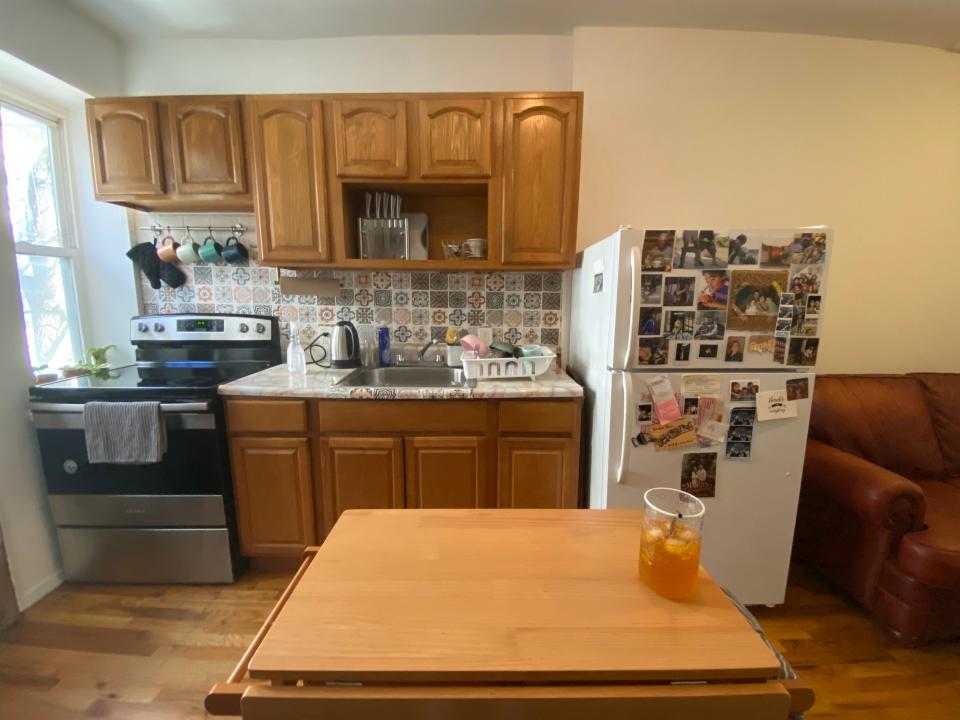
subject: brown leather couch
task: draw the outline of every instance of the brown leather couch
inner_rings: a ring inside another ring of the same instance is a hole
[[[908,375],[819,376],[816,381],[797,523],[795,556],[819,570],[874,613],[903,644],[919,644],[935,639],[960,636],[960,374],[917,373]]]

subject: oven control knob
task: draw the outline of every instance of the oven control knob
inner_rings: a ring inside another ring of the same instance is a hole
[[[146,323],[142,322],[140,322],[137,326],[137,331],[141,333],[145,333],[149,331],[149,327]]]
[[[265,325],[261,323],[257,323],[255,327],[256,327],[256,331],[259,335],[264,333],[266,329]]]
[[[164,331],[164,325],[158,322],[153,325],[153,327],[154,331],[159,333]]]
[[[78,471],[79,465],[74,459],[68,459],[63,462],[63,470],[68,474],[73,475]]]
[[[247,333],[249,330],[249,326],[245,323],[240,323],[239,328],[240,333]]]

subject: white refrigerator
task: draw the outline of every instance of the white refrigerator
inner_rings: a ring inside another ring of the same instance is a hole
[[[572,278],[570,364],[584,382],[590,444],[588,449],[589,505],[593,508],[640,508],[645,489],[660,486],[691,489],[706,505],[701,561],[717,582],[747,604],[780,605],[784,598],[802,470],[833,237],[828,227],[758,230],[621,230],[584,250]],[[651,435],[660,421],[647,381],[666,375],[680,411],[698,427],[697,444],[659,450]],[[782,390],[787,401],[783,419],[756,421],[756,394]]]

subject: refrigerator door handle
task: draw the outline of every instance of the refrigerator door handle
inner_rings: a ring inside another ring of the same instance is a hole
[[[633,375],[627,371],[620,374],[623,390],[623,405],[622,422],[620,430],[621,444],[618,468],[616,476],[616,480],[619,485],[623,483],[628,463],[628,456],[630,443],[627,430],[631,417],[631,402],[633,395]]]
[[[634,245],[631,249],[631,287],[630,306],[628,319],[629,325],[628,341],[626,347],[622,367],[626,370],[631,367],[631,353],[636,343],[636,334],[639,330],[637,325],[640,285],[640,276],[642,265],[641,248]]]

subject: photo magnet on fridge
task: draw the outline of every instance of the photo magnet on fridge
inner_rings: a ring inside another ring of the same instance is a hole
[[[794,305],[802,308],[806,308],[806,300],[809,295],[820,295],[820,287],[823,274],[823,265],[810,266],[802,265],[793,265],[791,269],[791,274],[789,290],[794,296]]]
[[[799,232],[794,235],[794,241],[791,247],[791,263],[809,265],[821,263],[825,261],[827,250],[826,232]]]
[[[699,413],[700,397],[684,397],[683,400],[682,412],[684,416],[692,416],[696,417]]]
[[[641,336],[660,336],[662,333],[662,309],[659,307],[640,307],[639,312],[639,323],[638,334]]]
[[[669,341],[661,337],[653,337],[651,338],[641,337],[638,342],[638,357],[637,364],[641,366],[654,365],[663,365],[667,364],[669,357]]]
[[[701,344],[699,347],[698,356],[702,359],[714,359],[718,357],[718,345],[711,343],[709,344]]]
[[[749,337],[747,345],[748,355],[755,356],[769,356],[774,352],[776,339],[773,335],[753,335]]]
[[[648,424],[652,423],[653,413],[653,408],[652,403],[641,403],[637,405],[637,422],[641,424]]]
[[[730,410],[729,427],[744,427],[751,426],[755,423],[756,412],[754,407],[735,407]]]
[[[806,366],[812,366],[816,364],[819,342],[819,338],[791,338],[789,342],[789,347],[787,355],[787,364],[791,365]]]
[[[683,307],[693,306],[696,294],[695,292],[696,278],[692,276],[682,276],[680,277],[667,277],[664,283],[663,300],[663,304],[668,307],[674,306]]]
[[[809,398],[809,378],[803,378],[791,379],[786,381],[787,400],[800,400]]]
[[[702,267],[724,268],[727,264],[729,238],[712,230],[683,230],[677,244],[677,252],[674,267],[680,269],[687,267],[704,268]]]
[[[664,337],[675,340],[693,340],[695,324],[695,312],[691,310],[668,310],[665,312],[666,318],[666,322],[664,328]]]
[[[727,312],[716,310],[699,310],[696,315],[694,339],[722,339],[725,333]]]
[[[690,362],[691,344],[689,343],[676,343],[674,358],[675,362]]]
[[[746,460],[751,458],[751,443],[740,443],[728,442],[726,445],[725,457],[728,459],[741,459]]]
[[[726,310],[729,297],[729,274],[724,270],[708,270],[701,273],[701,280],[697,306],[697,310]]]
[[[786,389],[778,389],[758,393],[756,399],[757,421],[760,422],[797,417],[798,412],[796,400],[788,400]]]
[[[714,497],[716,489],[716,478],[718,454],[713,452],[705,453],[687,453],[683,455],[681,466],[681,490],[702,498]]]
[[[806,307],[805,312],[807,317],[818,316],[820,312],[821,300],[821,296],[817,293],[816,295],[807,295]]]
[[[675,230],[646,230],[641,252],[641,264],[644,271],[671,272],[675,239]]]
[[[659,273],[641,273],[640,298],[642,304],[661,304],[663,297],[663,275]]]
[[[771,237],[761,243],[760,258],[760,267],[765,268],[786,268],[790,266],[792,259],[792,241],[786,238],[779,238]]]
[[[753,380],[736,380],[730,382],[730,401],[742,402],[743,401],[755,401],[759,386],[757,382]]]
[[[745,338],[745,336],[728,336],[726,342],[726,348],[724,358],[725,362],[743,362]]]
[[[727,440],[731,442],[752,442],[753,426],[744,427],[729,427],[727,433]]]
[[[728,266],[742,265],[757,265],[759,258],[759,248],[752,242],[751,238],[748,234],[743,232],[732,231],[729,233],[728,248]]]
[[[727,322],[729,330],[768,332],[774,330],[779,312],[780,295],[786,290],[789,274],[785,271],[735,270],[731,273],[730,294],[730,304]]]
[[[684,417],[663,425],[655,425],[650,428],[656,452],[685,447],[698,444],[695,418]]]

